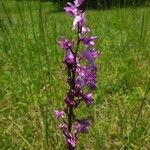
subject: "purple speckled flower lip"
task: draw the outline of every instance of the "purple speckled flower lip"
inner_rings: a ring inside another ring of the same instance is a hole
[[[96,76],[97,68],[95,62],[94,64],[94,60],[98,57],[98,53],[94,47],[95,46],[96,36],[87,36],[87,33],[91,31],[90,30],[86,25],[85,12],[83,11],[84,3],[85,5],[85,0],[74,0],[74,2],[72,3],[68,2],[65,7],[64,10],[65,10],[67,15],[73,18],[73,23],[72,28],[77,34],[77,39],[76,41],[72,40],[69,40],[65,37],[61,38],[58,42],[59,45],[61,49],[64,49],[64,61],[63,61],[66,66],[67,71],[68,73],[67,82],[68,86],[68,90],[66,95],[64,99],[64,103],[65,107],[63,111],[54,110],[54,112],[55,116],[59,123],[59,127],[64,138],[65,143],[67,147],[67,149],[72,150],[76,149],[76,146],[78,138],[79,132],[83,134],[88,133],[89,125],[90,127],[90,122],[88,119],[82,118],[74,113],[74,109],[77,109],[80,104],[83,103],[88,107],[94,103],[92,91],[96,89]],[[80,44],[85,47],[81,51],[80,47]]]

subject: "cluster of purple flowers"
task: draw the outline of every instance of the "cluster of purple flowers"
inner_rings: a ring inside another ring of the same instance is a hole
[[[67,4],[65,8],[64,8],[67,14],[73,18],[73,25],[72,29],[76,31],[77,33],[77,43],[75,48],[74,44],[75,45],[73,40],[69,40],[65,37],[58,41],[59,45],[65,52],[64,62],[66,65],[68,72],[68,76],[67,83],[69,87],[66,97],[64,99],[65,107],[64,111],[60,111],[56,110],[54,112],[56,117],[59,121],[61,120],[59,127],[64,137],[67,147],[71,150],[75,149],[76,145],[77,137],[78,133],[86,133],[88,132],[88,128],[90,125],[89,121],[86,119],[77,119],[77,118],[74,113],[74,109],[77,108],[80,103],[83,102],[88,106],[92,105],[93,100],[92,93],[91,93],[96,87],[96,81],[95,83],[97,67],[94,63],[94,59],[98,56],[98,52],[93,48],[95,44],[96,36],[87,36],[86,34],[91,31],[90,30],[86,25],[85,15],[83,9],[83,5],[85,4],[85,0],[74,0],[73,4],[69,2]],[[81,43],[84,47],[84,49],[81,53],[79,50],[79,46]]]

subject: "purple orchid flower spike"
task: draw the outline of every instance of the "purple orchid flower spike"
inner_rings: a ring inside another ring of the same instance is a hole
[[[58,41],[59,47],[65,50],[64,63],[65,63],[68,74],[67,82],[68,86],[68,90],[64,99],[64,111],[60,111],[56,110],[54,112],[55,116],[59,123],[62,121],[59,127],[64,138],[65,143],[68,150],[75,150],[78,140],[79,133],[88,133],[88,130],[90,125],[90,121],[87,119],[78,119],[78,118],[75,113],[74,110],[78,108],[79,104],[85,103],[87,107],[88,107],[93,104],[93,96],[92,92],[96,89],[96,76],[97,68],[95,63],[94,62],[97,57],[98,57],[98,53],[95,48],[92,48],[95,46],[96,36],[86,36],[87,33],[91,30],[86,26],[86,22],[85,15],[83,8],[85,4],[86,0],[74,0],[74,2],[72,3],[68,2],[65,7],[64,10],[65,10],[67,15],[73,18],[73,28],[77,34],[77,44],[78,45],[74,46],[75,41],[69,41],[66,37],[62,38]],[[82,43],[84,47],[82,52],[80,53],[79,49],[81,43]]]

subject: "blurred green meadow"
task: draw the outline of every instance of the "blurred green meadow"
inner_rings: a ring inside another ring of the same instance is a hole
[[[0,149],[5,150],[61,150],[65,149],[61,134],[58,128],[58,124],[54,117],[53,112],[54,109],[63,109],[63,98],[67,90],[65,82],[66,77],[65,68],[62,62],[63,58],[63,51],[57,46],[57,40],[64,35],[70,38],[77,38],[71,28],[72,20],[62,12],[57,12],[52,3],[46,2],[42,3],[36,2],[22,2],[2,0],[0,3]],[[150,150],[150,55],[150,9],[148,8],[129,8],[105,10],[106,11],[90,10],[87,11],[87,23],[91,30],[90,34],[98,36],[97,45],[97,49],[102,53],[96,62],[98,66],[97,89],[94,95],[95,101],[93,106],[88,110],[84,104],[75,112],[80,116],[90,118],[91,126],[88,134],[84,135],[80,135],[78,143],[77,150]]]

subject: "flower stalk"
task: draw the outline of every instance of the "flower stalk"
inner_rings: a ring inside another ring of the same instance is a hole
[[[73,4],[69,2],[66,4],[65,8],[64,8],[67,14],[73,18],[73,27],[72,27],[77,33],[77,39],[76,48],[74,51],[74,40],[70,41],[64,37],[64,38],[60,39],[58,42],[61,48],[65,50],[65,53],[64,62],[66,66],[68,73],[67,83],[68,85],[68,91],[65,98],[64,99],[65,106],[64,111],[60,111],[56,110],[54,111],[56,118],[59,122],[60,123],[59,127],[61,131],[65,141],[68,150],[75,150],[76,148],[77,138],[80,133],[84,134],[88,132],[88,127],[89,129],[90,124],[89,120],[84,118],[77,118],[77,117],[74,113],[74,109],[78,108],[79,104],[83,102],[84,103],[88,106],[90,106],[93,102],[92,93],[91,93],[96,87],[96,74],[97,68],[95,62],[94,64],[94,59],[98,56],[98,52],[92,47],[95,46],[95,42],[96,38],[95,36],[87,36],[87,33],[91,31],[90,30],[86,25],[85,14],[83,9],[85,4],[85,0],[74,0]],[[83,51],[82,52],[79,48],[79,47],[81,43],[85,47]]]

